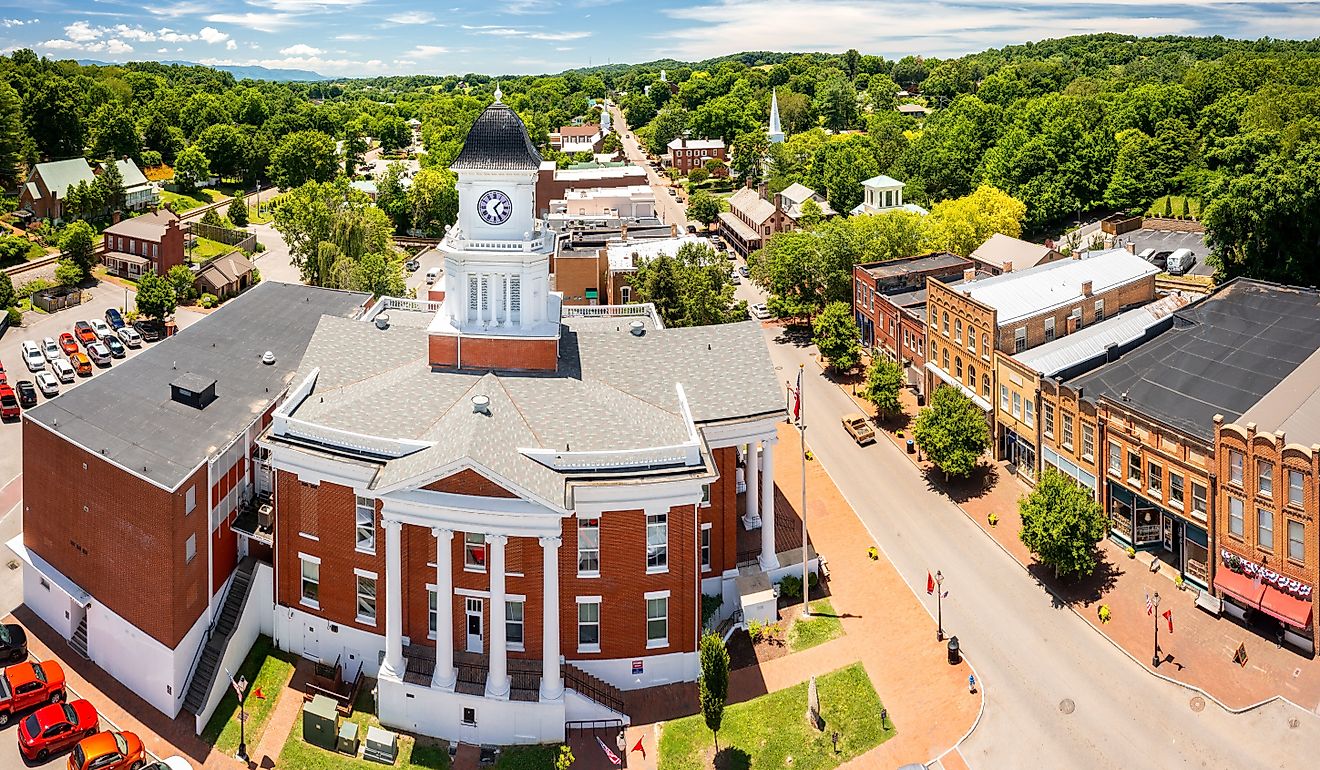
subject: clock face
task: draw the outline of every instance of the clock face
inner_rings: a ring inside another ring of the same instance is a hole
[[[483,221],[492,225],[499,225],[504,223],[510,218],[512,211],[512,203],[508,195],[500,190],[489,190],[482,194],[477,203],[478,212]]]

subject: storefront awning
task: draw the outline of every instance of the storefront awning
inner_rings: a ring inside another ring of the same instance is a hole
[[[1265,589],[1264,585],[1243,574],[1237,573],[1225,568],[1220,568],[1216,573],[1214,583],[1216,588],[1229,594],[1250,608],[1259,608]]]
[[[1311,603],[1291,596],[1273,587],[1266,585],[1259,608],[1264,612],[1288,624],[1304,630],[1310,626],[1312,611]]]

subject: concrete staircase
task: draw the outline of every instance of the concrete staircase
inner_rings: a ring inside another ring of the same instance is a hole
[[[218,616],[210,632],[192,675],[183,708],[190,713],[195,714],[206,705],[207,697],[215,680],[222,657],[240,618],[250,589],[255,560],[245,559],[237,568]]]
[[[84,659],[89,659],[88,651],[87,628],[87,622],[85,614],[73,635],[68,641],[69,646],[80,656]]]
[[[621,715],[626,715],[624,693],[616,687],[569,663],[564,663],[561,669],[565,687],[602,706]]]

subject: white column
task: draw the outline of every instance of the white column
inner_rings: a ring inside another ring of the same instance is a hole
[[[519,327],[524,328],[528,325],[529,307],[527,300],[527,292],[528,276],[525,274],[521,276],[518,289],[520,298],[519,303],[520,308]]]
[[[501,535],[485,535],[487,553],[487,567],[489,571],[489,614],[490,618],[489,653],[489,665],[486,688],[487,697],[507,698],[510,691],[510,680],[507,671],[507,656],[505,590],[505,545],[508,537]]]
[[[436,630],[436,664],[432,680],[432,687],[452,690],[456,682],[456,670],[454,666],[454,631],[452,577],[452,541],[455,534],[452,530],[433,528],[432,533],[437,540],[436,607],[437,611]]]
[[[563,694],[563,685],[560,670],[560,632],[558,552],[562,541],[560,537],[541,537],[539,541],[543,549],[543,600],[544,604],[542,624],[543,636],[542,642],[543,662],[540,694],[542,700],[559,700]]]
[[[776,440],[767,440],[763,442],[761,475],[763,503],[761,507],[761,566],[765,571],[779,567],[775,549],[775,512],[773,450]]]
[[[749,442],[745,462],[746,508],[744,519],[744,523],[749,526],[759,520],[759,465],[760,459],[758,450],[760,445],[759,441]]]
[[[512,290],[510,275],[506,274],[502,276],[504,288],[503,326],[512,326],[511,302]]]
[[[401,679],[405,672],[402,650],[401,530],[402,522],[386,519],[383,523],[385,530],[385,552],[386,590],[385,602],[386,614],[386,654],[383,666],[387,673]]]
[[[494,325],[495,319],[494,301],[495,297],[494,274],[482,274],[486,289],[485,294],[485,303],[483,317],[490,325]]]

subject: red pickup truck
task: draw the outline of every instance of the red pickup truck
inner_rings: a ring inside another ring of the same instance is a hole
[[[28,709],[48,703],[57,703],[65,699],[65,673],[56,661],[25,662],[6,668],[0,676],[0,727],[6,726],[14,716]]]

